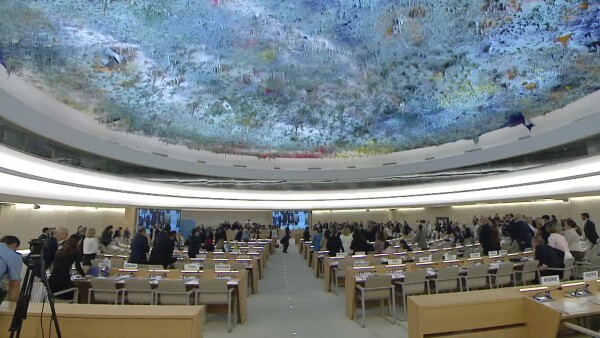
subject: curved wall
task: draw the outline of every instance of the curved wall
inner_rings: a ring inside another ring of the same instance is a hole
[[[569,162],[507,174],[435,184],[425,184],[406,187],[363,190],[326,191],[310,192],[274,192],[264,191],[256,192],[184,187],[159,183],[154,183],[104,174],[65,166],[20,153],[5,147],[0,147],[0,198],[5,201],[13,201],[37,199],[52,202],[72,202],[91,205],[139,206],[155,206],[188,209],[241,209],[245,210],[298,209],[339,209],[384,207],[388,208],[418,206],[440,206],[482,202],[527,200],[549,198],[559,198],[597,193],[600,189],[600,155]]]

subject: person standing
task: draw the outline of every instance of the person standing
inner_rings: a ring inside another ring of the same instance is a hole
[[[352,242],[352,235],[348,226],[344,226],[342,230],[342,232],[340,236],[339,236],[342,243],[342,251],[349,255],[351,254],[351,249],[350,249]]]
[[[41,234],[38,238],[39,240],[43,240],[43,241],[47,240],[50,236],[51,231],[48,227],[44,227]]]
[[[549,235],[548,245],[563,252],[564,254],[564,260],[566,260],[573,257],[569,249],[569,246],[564,236],[558,233],[558,225],[553,223],[549,223],[547,230]]]
[[[106,247],[108,247],[111,242],[112,238],[112,231],[113,227],[112,225],[108,225],[103,231],[100,237],[100,243],[104,245]]]
[[[312,239],[313,251],[320,251],[321,247],[322,233],[322,229],[318,228],[320,229],[315,230],[317,231],[313,234]]]
[[[581,230],[577,225],[571,218],[566,221],[567,226],[564,233],[564,237],[568,244],[569,250],[577,262],[583,259],[585,253],[582,247],[580,238],[582,234],[583,234]]]
[[[544,239],[545,242],[548,243],[548,239],[550,235],[547,229],[552,223],[550,219],[550,216],[546,215],[544,215],[542,216],[543,224],[541,227],[540,232],[542,239]]]
[[[0,239],[0,281],[7,277],[8,281],[8,290],[3,289],[2,283],[0,283],[0,304],[5,298],[9,301],[14,302],[18,300],[20,291],[21,281],[21,271],[23,264],[22,257],[16,251],[20,245],[20,240],[14,236],[7,235]]]
[[[188,238],[188,256],[191,258],[196,258],[196,257],[199,252],[200,247],[199,232],[197,228],[193,228],[190,235]]]
[[[123,236],[124,242],[125,244],[129,244],[130,239],[131,235],[131,231],[130,230],[127,226],[123,232]]]
[[[514,231],[515,239],[519,246],[519,251],[523,251],[531,244],[532,234],[529,226],[524,220],[522,214],[515,214],[516,221],[514,224]]]
[[[68,238],[56,254],[55,260],[53,266],[50,277],[48,279],[48,283],[52,292],[59,292],[74,287],[74,286],[71,280],[71,268],[74,264],[76,270],[81,276],[85,276],[85,273],[82,268],[81,264],[82,258],[82,254],[79,248],[79,236],[76,233]],[[57,296],[57,298],[66,299],[72,299],[73,295],[72,292]]]
[[[590,248],[592,248],[597,244],[600,242],[599,236],[597,232],[595,224],[590,220],[590,216],[587,212],[581,214],[581,217],[584,222],[584,232],[585,236],[591,244]]]
[[[131,242],[130,249],[130,256],[128,262],[130,263],[143,264],[147,264],[147,254],[150,249],[148,237],[146,235],[146,230],[144,227],[140,227]]]
[[[285,230],[285,233],[282,239],[281,238],[281,243],[283,247],[283,253],[287,253],[288,247],[289,247],[290,235],[290,230],[288,225]]]
[[[331,257],[335,257],[338,253],[343,251],[344,250],[343,245],[339,236],[339,233],[336,229],[332,234],[327,242],[327,246],[326,248],[329,252],[329,256]]]
[[[421,250],[427,249],[427,236],[422,224],[419,224],[418,229],[415,236],[414,241],[418,245]]]
[[[44,264],[46,269],[50,268],[54,261],[57,252],[64,242],[68,237],[68,231],[65,227],[60,227],[55,230],[54,234],[49,237],[46,241],[45,248],[44,246],[42,255],[44,260]]]
[[[95,228],[89,228],[87,229],[83,243],[83,264],[87,266],[91,266],[91,260],[96,259],[97,255],[99,252],[99,244],[98,240],[95,236],[96,233]]]

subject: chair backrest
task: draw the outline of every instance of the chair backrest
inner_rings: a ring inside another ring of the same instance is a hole
[[[113,279],[101,278],[92,278],[91,281],[92,289],[94,289],[93,294],[93,298],[96,303],[116,303],[118,300],[118,296],[116,293],[117,288]]]
[[[600,273],[600,256],[595,256],[590,259],[589,271],[599,271]],[[590,249],[589,251],[591,251]]]
[[[229,302],[228,293],[228,289],[227,280],[217,279],[204,278],[199,280],[198,289],[198,304],[226,304]]]
[[[460,269],[457,267],[446,267],[448,268],[443,268],[438,270],[436,279],[443,280],[443,279],[447,279],[458,278],[459,273]]]
[[[477,265],[472,265],[468,267],[465,282],[467,289],[474,288],[479,288],[486,287],[488,279],[488,274],[489,264],[479,264]]]
[[[167,305],[189,305],[189,296],[187,292],[184,280],[166,279],[160,279],[158,282],[158,286],[156,290],[158,294],[158,304]]]
[[[438,270],[435,284],[437,292],[449,291],[453,291],[459,289],[459,275],[460,267],[448,267],[444,268]]]
[[[533,281],[537,277],[537,273],[539,262],[540,261],[534,260],[530,261],[528,261],[524,264],[521,275],[521,281],[525,283]]]
[[[573,257],[567,259],[566,258],[564,262],[565,266],[564,268],[565,270],[563,274],[563,280],[570,280],[572,275],[572,273],[574,266],[575,262],[575,258]]]
[[[179,261],[174,263],[174,269],[180,270],[184,269],[184,267],[185,263],[183,262],[179,262]]]
[[[467,273],[466,277],[469,278],[473,278],[477,277],[486,276],[489,269],[489,264],[478,264],[476,265],[472,265],[467,268]]]
[[[440,251],[439,251],[432,253],[432,260],[435,261],[443,260],[444,256],[444,252]]]
[[[391,296],[391,291],[390,287],[392,286],[392,277],[388,275],[371,275],[366,278],[365,283],[365,290],[364,294],[365,300],[371,300],[386,299]],[[380,288],[384,288],[389,287],[385,289],[377,289]]]
[[[153,302],[154,296],[152,288],[150,284],[150,279],[144,278],[132,278],[128,279],[125,279],[125,287],[127,291],[127,299],[128,303],[135,304],[152,304]]]
[[[426,283],[426,270],[417,270],[415,271],[406,271],[404,280],[402,284],[402,293],[406,295],[415,294],[420,294],[425,293],[426,287],[425,283]]]
[[[215,263],[213,262],[205,262],[207,261],[203,262],[202,267],[203,270],[213,270],[215,267]]]
[[[505,286],[510,284],[512,280],[512,276],[514,269],[514,264],[512,263],[503,263],[499,265],[497,270],[495,274],[495,286]]]

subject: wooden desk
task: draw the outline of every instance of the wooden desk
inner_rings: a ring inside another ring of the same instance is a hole
[[[545,291],[544,287],[534,286],[431,295],[408,297],[408,329],[410,338],[433,337],[501,337],[522,338],[556,337],[562,321],[600,315],[600,306],[589,301],[590,297],[570,298],[565,296],[565,292],[574,291],[582,285],[569,285],[577,282],[561,283],[562,290],[554,290],[558,287],[549,287],[550,292],[555,301],[542,303],[532,299],[534,295]],[[590,281],[590,290],[600,301],[600,281]]]
[[[408,329],[410,338],[425,337],[435,334],[442,334],[446,333],[448,337],[458,337],[462,336],[475,337],[512,337],[516,338],[527,337],[524,302],[524,297],[509,289],[498,289],[496,290],[488,290],[408,297]],[[478,335],[466,334],[472,330],[481,330]]]
[[[160,306],[126,305],[119,306],[96,304],[59,304],[55,305],[62,336],[66,337],[104,338],[108,337],[119,338],[179,337],[202,338],[203,334],[205,317],[205,306]],[[44,328],[45,337],[42,337],[40,326],[40,316],[43,304],[37,303],[29,303],[27,318],[23,323],[21,338],[44,338],[48,335],[50,320],[50,310],[47,304],[41,317]],[[0,319],[1,337],[8,337],[8,332],[16,303],[4,302],[0,306]],[[52,337],[56,337],[54,328]]]
[[[246,271],[241,271],[239,272],[229,272],[235,278],[228,281],[228,286],[234,289],[235,296],[237,299],[239,322],[243,324],[247,319],[247,299],[248,295],[247,291],[248,279],[248,275]],[[88,300],[88,291],[91,287],[91,281],[88,279],[73,280],[74,285],[79,289],[79,304],[87,304]],[[214,278],[217,273],[213,270],[205,270],[194,274],[199,280],[188,280],[186,283],[186,287],[188,291],[196,288],[203,278]],[[168,272],[165,277],[172,278],[177,278],[181,277],[181,270],[173,270]],[[147,278],[149,275],[149,271],[144,272],[140,271],[133,275]],[[124,280],[115,280],[115,284],[120,288],[124,287]],[[209,308],[217,308],[217,306],[211,306]],[[217,274],[228,274],[227,272]],[[163,305],[157,306],[159,309]],[[153,287],[157,285],[153,283]]]

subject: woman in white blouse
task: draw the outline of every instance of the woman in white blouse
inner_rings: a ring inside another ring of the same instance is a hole
[[[566,222],[567,226],[564,233],[564,237],[568,244],[571,253],[577,262],[583,259],[585,253],[581,244],[581,240],[580,240],[582,233],[581,229],[577,226],[576,222],[569,218]]]
[[[341,240],[344,251],[347,255],[351,255],[352,251],[350,248],[352,241],[352,235],[349,228],[346,226],[342,229],[342,233],[340,236],[340,240]]]
[[[85,237],[83,241],[83,265],[91,265],[91,260],[95,259],[99,251],[99,244],[98,240],[95,236],[96,233],[95,228],[89,227],[86,232]]]
[[[558,227],[555,223],[547,226],[547,230],[550,235],[548,241],[548,245],[556,249],[560,250],[564,252],[564,260],[566,260],[573,257],[570,251],[569,246],[564,236],[558,233]]]

